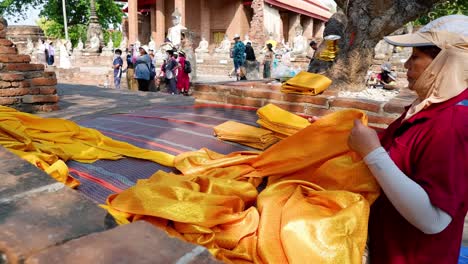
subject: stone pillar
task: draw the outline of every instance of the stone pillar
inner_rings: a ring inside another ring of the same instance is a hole
[[[208,0],[199,0],[201,1],[200,16],[201,21],[200,26],[201,24],[200,33],[201,37],[204,37],[210,43],[212,42],[211,35],[210,10]]]
[[[304,26],[304,31],[303,35],[309,40],[311,40],[313,37],[314,39],[314,33],[313,28],[314,30],[314,25],[313,18],[309,17],[308,17],[304,19],[304,23],[303,28]]]
[[[316,23],[314,31],[315,31],[314,36],[316,38],[323,38],[323,36],[325,28],[325,22],[321,21],[317,21],[317,20],[315,21],[319,23]]]
[[[157,33],[156,24],[156,6],[154,6],[150,8],[150,28],[151,36],[155,41]]]
[[[131,44],[135,43],[138,38],[138,11],[137,0],[128,0],[128,14],[129,34],[128,38],[129,40],[129,44]]]
[[[186,25],[185,6],[185,0],[173,0],[175,1],[174,5],[176,10],[177,8],[181,15],[181,25],[185,26]]]
[[[161,45],[164,41],[165,37],[165,25],[164,4],[164,0],[157,0],[156,3],[156,35],[154,39],[157,45]]]
[[[300,15],[298,14],[290,14],[289,17],[289,32],[288,37],[290,44],[291,44],[294,39],[296,35],[296,28],[299,24],[300,26]]]
[[[264,14],[263,10],[265,5],[264,0],[253,0],[251,6],[253,10],[254,14],[252,20],[250,24],[251,25],[249,33],[249,36],[253,43],[254,44],[258,46],[263,47],[263,46],[267,39],[264,28]]]

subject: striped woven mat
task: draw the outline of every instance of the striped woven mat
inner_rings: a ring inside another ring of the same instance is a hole
[[[127,142],[140,147],[169,153],[175,155],[185,152],[197,150],[203,147],[224,154],[242,150],[254,150],[248,147],[233,143],[219,140],[213,135],[213,127],[218,125],[228,120],[234,120],[254,126],[257,119],[255,108],[220,105],[194,105],[192,106],[156,106],[139,110],[129,114],[117,114],[78,122],[81,126],[93,128],[114,139]],[[91,199],[102,204],[110,194],[120,192],[134,185],[138,179],[147,179],[158,170],[169,171],[173,169],[148,161],[131,158],[124,158],[116,161],[106,160],[100,160],[91,164],[86,164],[73,161],[66,162],[72,175],[81,181],[81,185],[76,189]]]

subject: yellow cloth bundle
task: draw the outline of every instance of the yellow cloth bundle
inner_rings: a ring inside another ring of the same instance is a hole
[[[258,149],[263,150],[267,148],[278,141],[271,131],[252,126],[237,122],[233,121],[228,121],[213,128],[217,137],[223,140],[232,141]]]
[[[316,95],[322,92],[330,86],[332,82],[332,80],[323,75],[302,71],[294,77],[283,83],[282,88],[282,92],[287,93],[293,93],[309,95]]]
[[[121,224],[139,220],[145,220],[165,229],[169,233],[185,240],[205,246],[218,258],[228,263],[360,263],[366,241],[369,206],[379,195],[379,187],[362,159],[348,149],[347,140],[355,118],[367,123],[365,113],[355,110],[346,110],[326,116],[297,133],[274,145],[263,153],[239,152],[223,155],[205,149],[181,154],[175,158],[175,166],[184,175],[176,175],[158,172],[149,180],[139,181],[137,185],[119,194],[110,196],[105,207]],[[264,177],[269,178],[267,187],[257,196],[256,188]]]
[[[12,152],[46,172],[58,181],[63,183],[72,188],[78,186],[79,182],[68,174],[68,168],[65,163],[68,160],[73,160],[85,163],[91,163],[100,159],[107,159],[114,160],[119,159],[125,156],[153,161],[166,166],[173,166],[174,156],[166,153],[139,148],[128,143],[115,140],[105,136],[96,130],[82,127],[71,121],[62,119],[48,118],[43,118],[31,114],[20,112],[14,109],[0,105],[0,144]]]
[[[275,105],[271,104],[267,104],[266,106],[262,107],[257,110],[257,114],[259,118],[257,121],[258,124],[267,129],[273,131],[278,138],[283,139],[296,133],[300,130],[310,125],[310,122],[304,118],[289,112]]]

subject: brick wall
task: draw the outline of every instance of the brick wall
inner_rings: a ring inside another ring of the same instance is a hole
[[[264,15],[263,11],[264,5],[264,0],[253,0],[251,7],[253,10],[254,14],[252,20],[250,24],[250,29],[249,36],[253,43],[263,46],[266,40],[266,36],[264,30]]]
[[[414,94],[406,90],[402,91],[397,97],[387,102],[361,99],[338,97],[338,91],[330,89],[319,95],[315,96],[282,93],[280,84],[270,84],[266,81],[253,81],[251,82],[230,83],[216,84],[208,84],[198,83],[193,86],[193,95],[198,103],[213,103],[246,106],[258,108],[270,103],[272,103],[288,111],[302,115],[311,116],[320,116],[340,110],[348,108],[353,108],[363,110],[368,114],[371,125],[380,127],[384,127],[389,124],[399,116],[403,111],[405,106],[410,104],[415,98]]]
[[[54,72],[45,72],[43,64],[31,64],[31,58],[27,55],[19,55],[17,50],[10,40],[5,39],[7,28],[7,24],[5,20],[0,20],[0,105],[4,105],[16,108],[20,110],[29,112],[42,111],[50,111],[57,110],[59,98],[56,91],[57,80]]]

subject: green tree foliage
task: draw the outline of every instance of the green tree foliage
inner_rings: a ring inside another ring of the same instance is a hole
[[[416,25],[425,25],[431,21],[443,16],[449,15],[458,14],[468,15],[468,0],[453,0],[451,1],[446,1],[436,4],[429,13],[421,17],[417,20],[415,22]]]
[[[64,38],[64,20],[63,15],[62,0],[5,0],[0,2],[0,14],[14,17],[18,20],[24,19],[26,15],[25,10],[32,7],[42,7],[40,14],[41,18],[37,23],[43,30],[47,37],[58,38]],[[80,38],[86,42],[86,30],[90,15],[90,0],[66,0],[67,21],[70,40],[75,46]],[[112,0],[95,0],[96,10],[99,22],[104,29],[112,27],[116,27],[121,24],[123,14],[121,5],[117,4]]]

